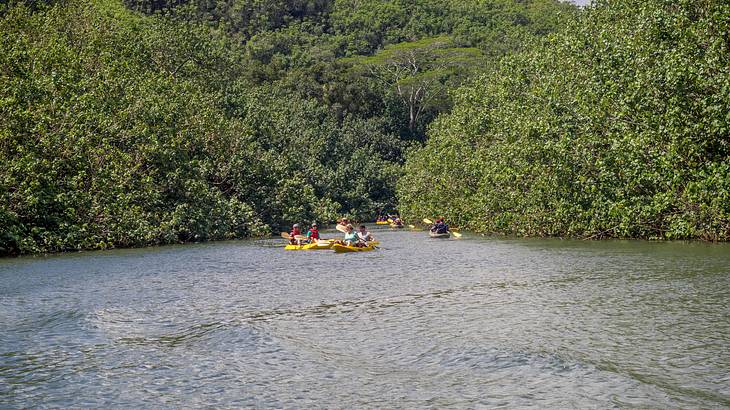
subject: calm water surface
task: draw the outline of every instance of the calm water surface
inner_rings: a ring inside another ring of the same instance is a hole
[[[352,254],[283,251],[281,240],[245,241],[0,260],[0,408],[53,407],[277,407],[281,408],[444,407],[464,408],[523,407],[548,408],[730,408],[730,248],[727,244],[488,239],[468,236],[460,240],[429,239],[424,232],[378,231],[380,251]]]

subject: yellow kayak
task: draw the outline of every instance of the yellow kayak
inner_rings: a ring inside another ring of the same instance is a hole
[[[380,225],[386,225],[390,223],[386,221],[378,221],[376,222],[375,223],[375,224]]]
[[[332,245],[333,250],[338,253],[355,252],[371,251],[375,249],[375,246],[370,244],[366,246],[362,247],[349,246],[337,244]]]
[[[285,246],[284,250],[326,250],[331,249],[333,243],[325,241],[320,241],[322,242],[309,244],[297,245],[289,244]]]
[[[333,249],[334,244],[335,246],[334,240],[323,240],[318,243],[305,244],[301,245],[297,245],[289,244],[285,246],[284,250],[324,250]],[[367,243],[369,247],[380,245],[379,241],[371,241]],[[344,246],[343,244],[339,246]]]

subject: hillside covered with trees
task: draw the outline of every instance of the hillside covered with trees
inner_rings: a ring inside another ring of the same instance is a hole
[[[602,238],[613,237],[730,240],[730,23],[730,1],[623,0],[598,2],[557,34],[540,40],[503,60],[498,67],[469,81],[453,93],[454,108],[432,124],[425,147],[409,157],[398,190],[401,210],[412,219],[440,214],[472,231],[527,235]]]
[[[84,0],[30,1],[4,0],[0,6],[0,255],[120,247],[245,237],[265,234],[295,221],[330,221],[340,214],[365,219],[397,206],[395,190],[407,152],[417,150],[428,138],[429,125],[441,114],[450,112],[454,104],[451,92],[475,76],[496,70],[503,56],[521,52],[575,20],[577,9],[555,0],[491,0],[487,1],[407,0]],[[416,214],[415,195],[405,195],[406,208]]]

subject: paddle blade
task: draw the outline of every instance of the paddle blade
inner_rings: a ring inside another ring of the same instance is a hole
[[[410,229],[415,229],[416,228],[415,225],[409,225],[411,224],[408,225]]]
[[[336,226],[336,230],[341,231],[339,232],[345,233],[347,232],[346,227],[343,225],[339,224]]]
[[[302,235],[295,235],[295,239],[298,240],[307,240],[308,238],[306,236]]]
[[[457,238],[461,238],[462,236],[462,234],[457,232],[451,231],[451,234],[455,236]]]
[[[283,238],[288,240],[291,239],[291,238],[289,234],[290,233],[285,232],[281,232],[280,236]]]
[[[425,218],[423,220],[424,223],[429,224],[433,224],[433,221],[429,220],[431,219]]]

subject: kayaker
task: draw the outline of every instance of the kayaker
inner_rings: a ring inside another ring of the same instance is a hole
[[[307,233],[307,240],[310,244],[320,239],[317,223],[316,222],[311,224],[311,226]]]
[[[363,242],[367,242],[375,240],[371,233],[367,231],[367,229],[365,225],[361,225],[359,226],[359,230],[357,233],[358,239]]]
[[[344,235],[344,244],[347,246],[362,246],[358,236],[353,227],[350,223],[346,227],[346,231]]]
[[[297,223],[295,223],[292,228],[291,232],[289,233],[290,239],[290,244],[295,245],[301,245],[301,240],[296,239],[296,236],[301,236],[300,225]]]
[[[445,223],[443,218],[438,218],[432,227],[430,231],[435,233],[440,234],[448,233],[449,229],[448,225]]]

